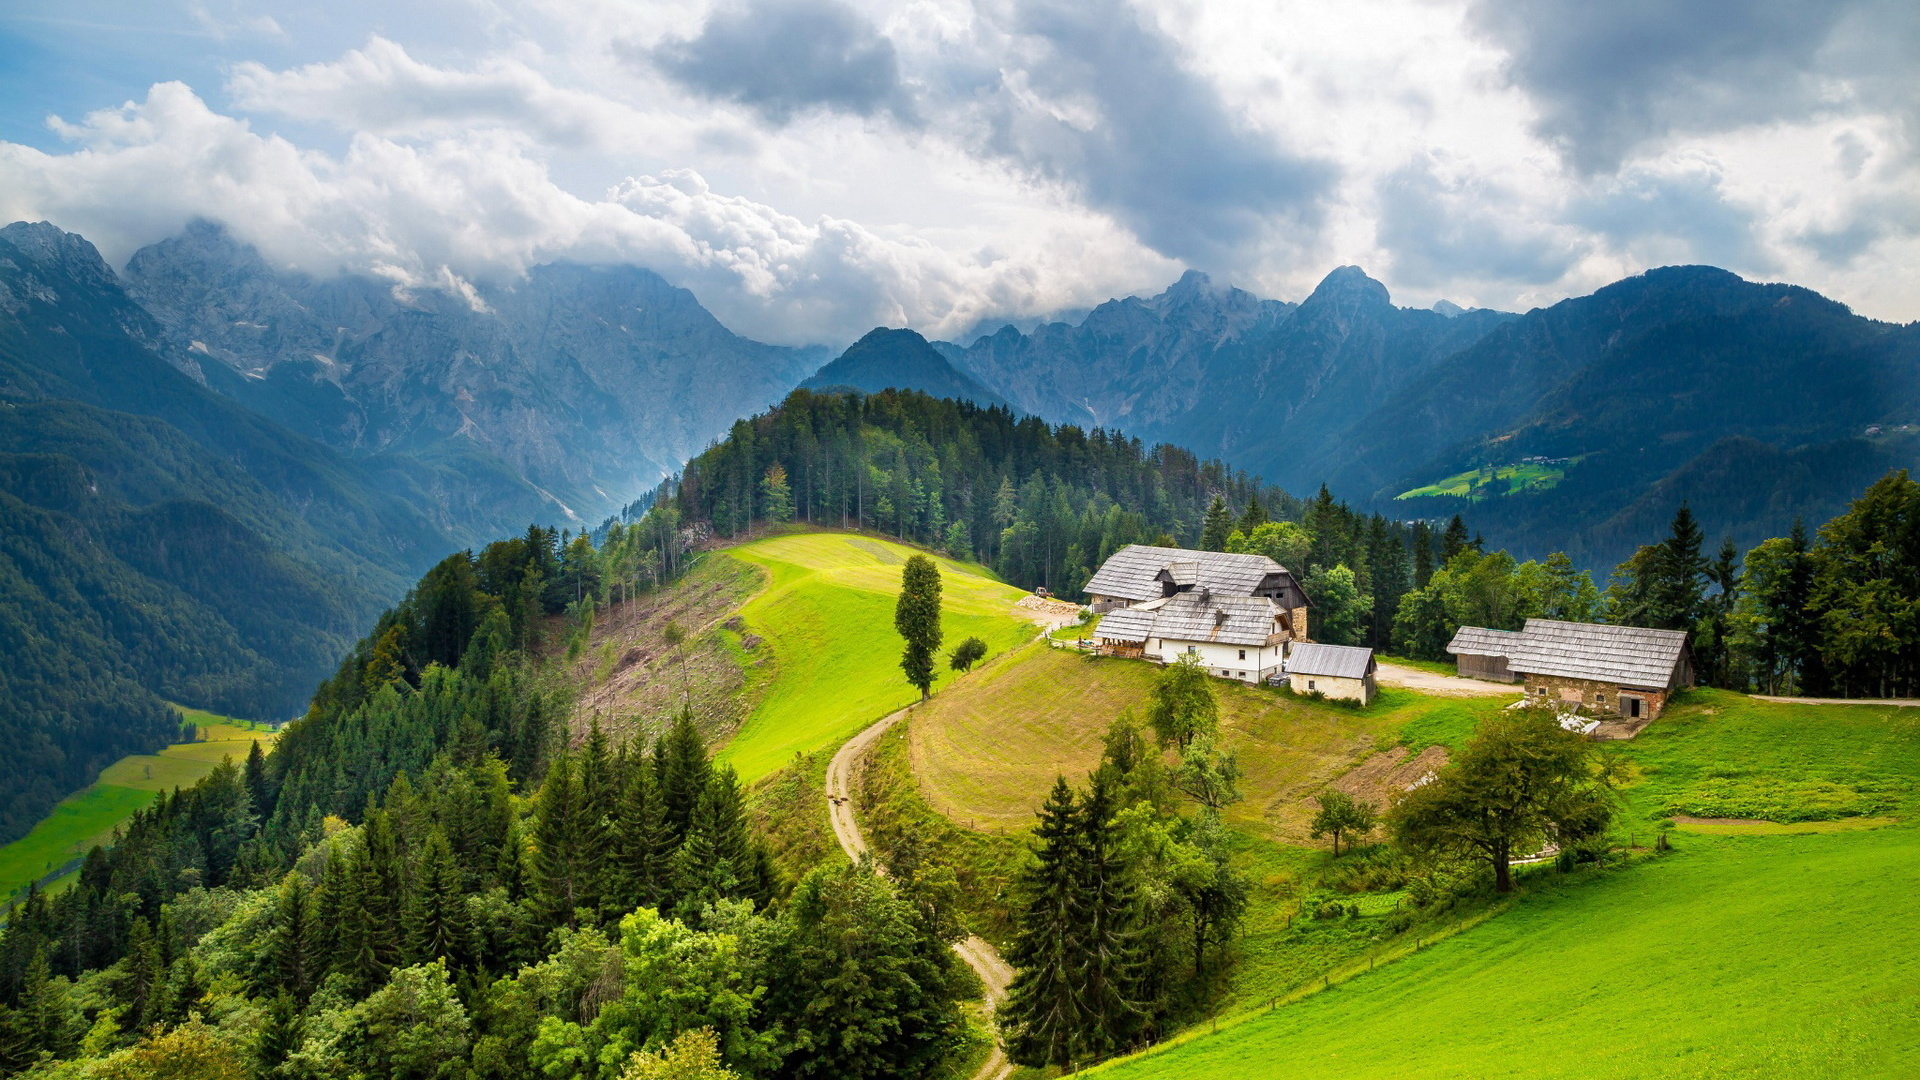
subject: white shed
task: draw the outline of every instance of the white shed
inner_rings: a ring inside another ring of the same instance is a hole
[[[1372,649],[1324,644],[1304,643],[1294,645],[1284,664],[1284,670],[1294,692],[1302,694],[1319,693],[1330,699],[1354,700],[1365,706],[1377,693],[1376,673],[1377,666]]]

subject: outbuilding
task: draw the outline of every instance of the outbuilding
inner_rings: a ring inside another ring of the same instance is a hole
[[[1377,693],[1377,664],[1372,649],[1316,643],[1293,644],[1284,664],[1284,673],[1292,690],[1301,695],[1318,694],[1330,699],[1351,700],[1363,705],[1369,704]]]
[[[1501,631],[1478,627],[1461,627],[1446,649],[1457,657],[1459,675],[1523,684],[1529,701],[1584,707],[1594,713],[1620,716],[1630,720],[1657,718],[1675,691],[1695,685],[1688,633],[1680,631],[1529,618],[1522,631]]]

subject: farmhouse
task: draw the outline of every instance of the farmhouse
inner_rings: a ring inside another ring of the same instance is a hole
[[[1132,545],[1111,556],[1085,587],[1095,611],[1105,613],[1093,632],[1097,648],[1108,654],[1171,662],[1186,654],[1217,676],[1256,683],[1279,673],[1289,643],[1306,640],[1309,600],[1292,575],[1269,557]]]
[[[1377,666],[1372,649],[1328,644],[1303,643],[1292,646],[1282,668],[1292,689],[1299,694],[1319,693],[1330,699],[1352,700],[1364,705],[1370,703],[1377,692],[1376,674]]]
[[[1580,705],[1598,713],[1650,719],[1659,716],[1672,693],[1695,683],[1691,656],[1686,632],[1529,618],[1521,631],[1504,631],[1478,627],[1461,627],[1446,649],[1456,656],[1459,675],[1493,681],[1523,683],[1528,699]]]

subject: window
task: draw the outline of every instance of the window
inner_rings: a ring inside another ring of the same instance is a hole
[[[1309,691],[1316,689],[1316,685],[1315,680],[1309,679],[1307,683]]]
[[[1596,707],[1605,707],[1606,701],[1606,696],[1603,694],[1597,694],[1595,700]]]
[[[1546,687],[1543,686],[1536,688],[1536,694],[1541,697],[1547,696],[1548,691]]]
[[[1238,652],[1238,659],[1244,661],[1246,658],[1246,650],[1241,648]]]

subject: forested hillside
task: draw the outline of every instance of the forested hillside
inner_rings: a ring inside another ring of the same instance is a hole
[[[0,714],[12,752],[0,774],[0,838],[11,839],[120,755],[156,749],[177,727],[164,699],[244,716],[278,718],[294,713],[357,633],[452,537],[393,489],[415,491],[391,475],[343,459],[191,381],[153,349],[154,325],[125,295],[90,244],[48,226],[12,226],[0,231],[0,527],[6,548],[0,566],[6,671],[0,674]]]

